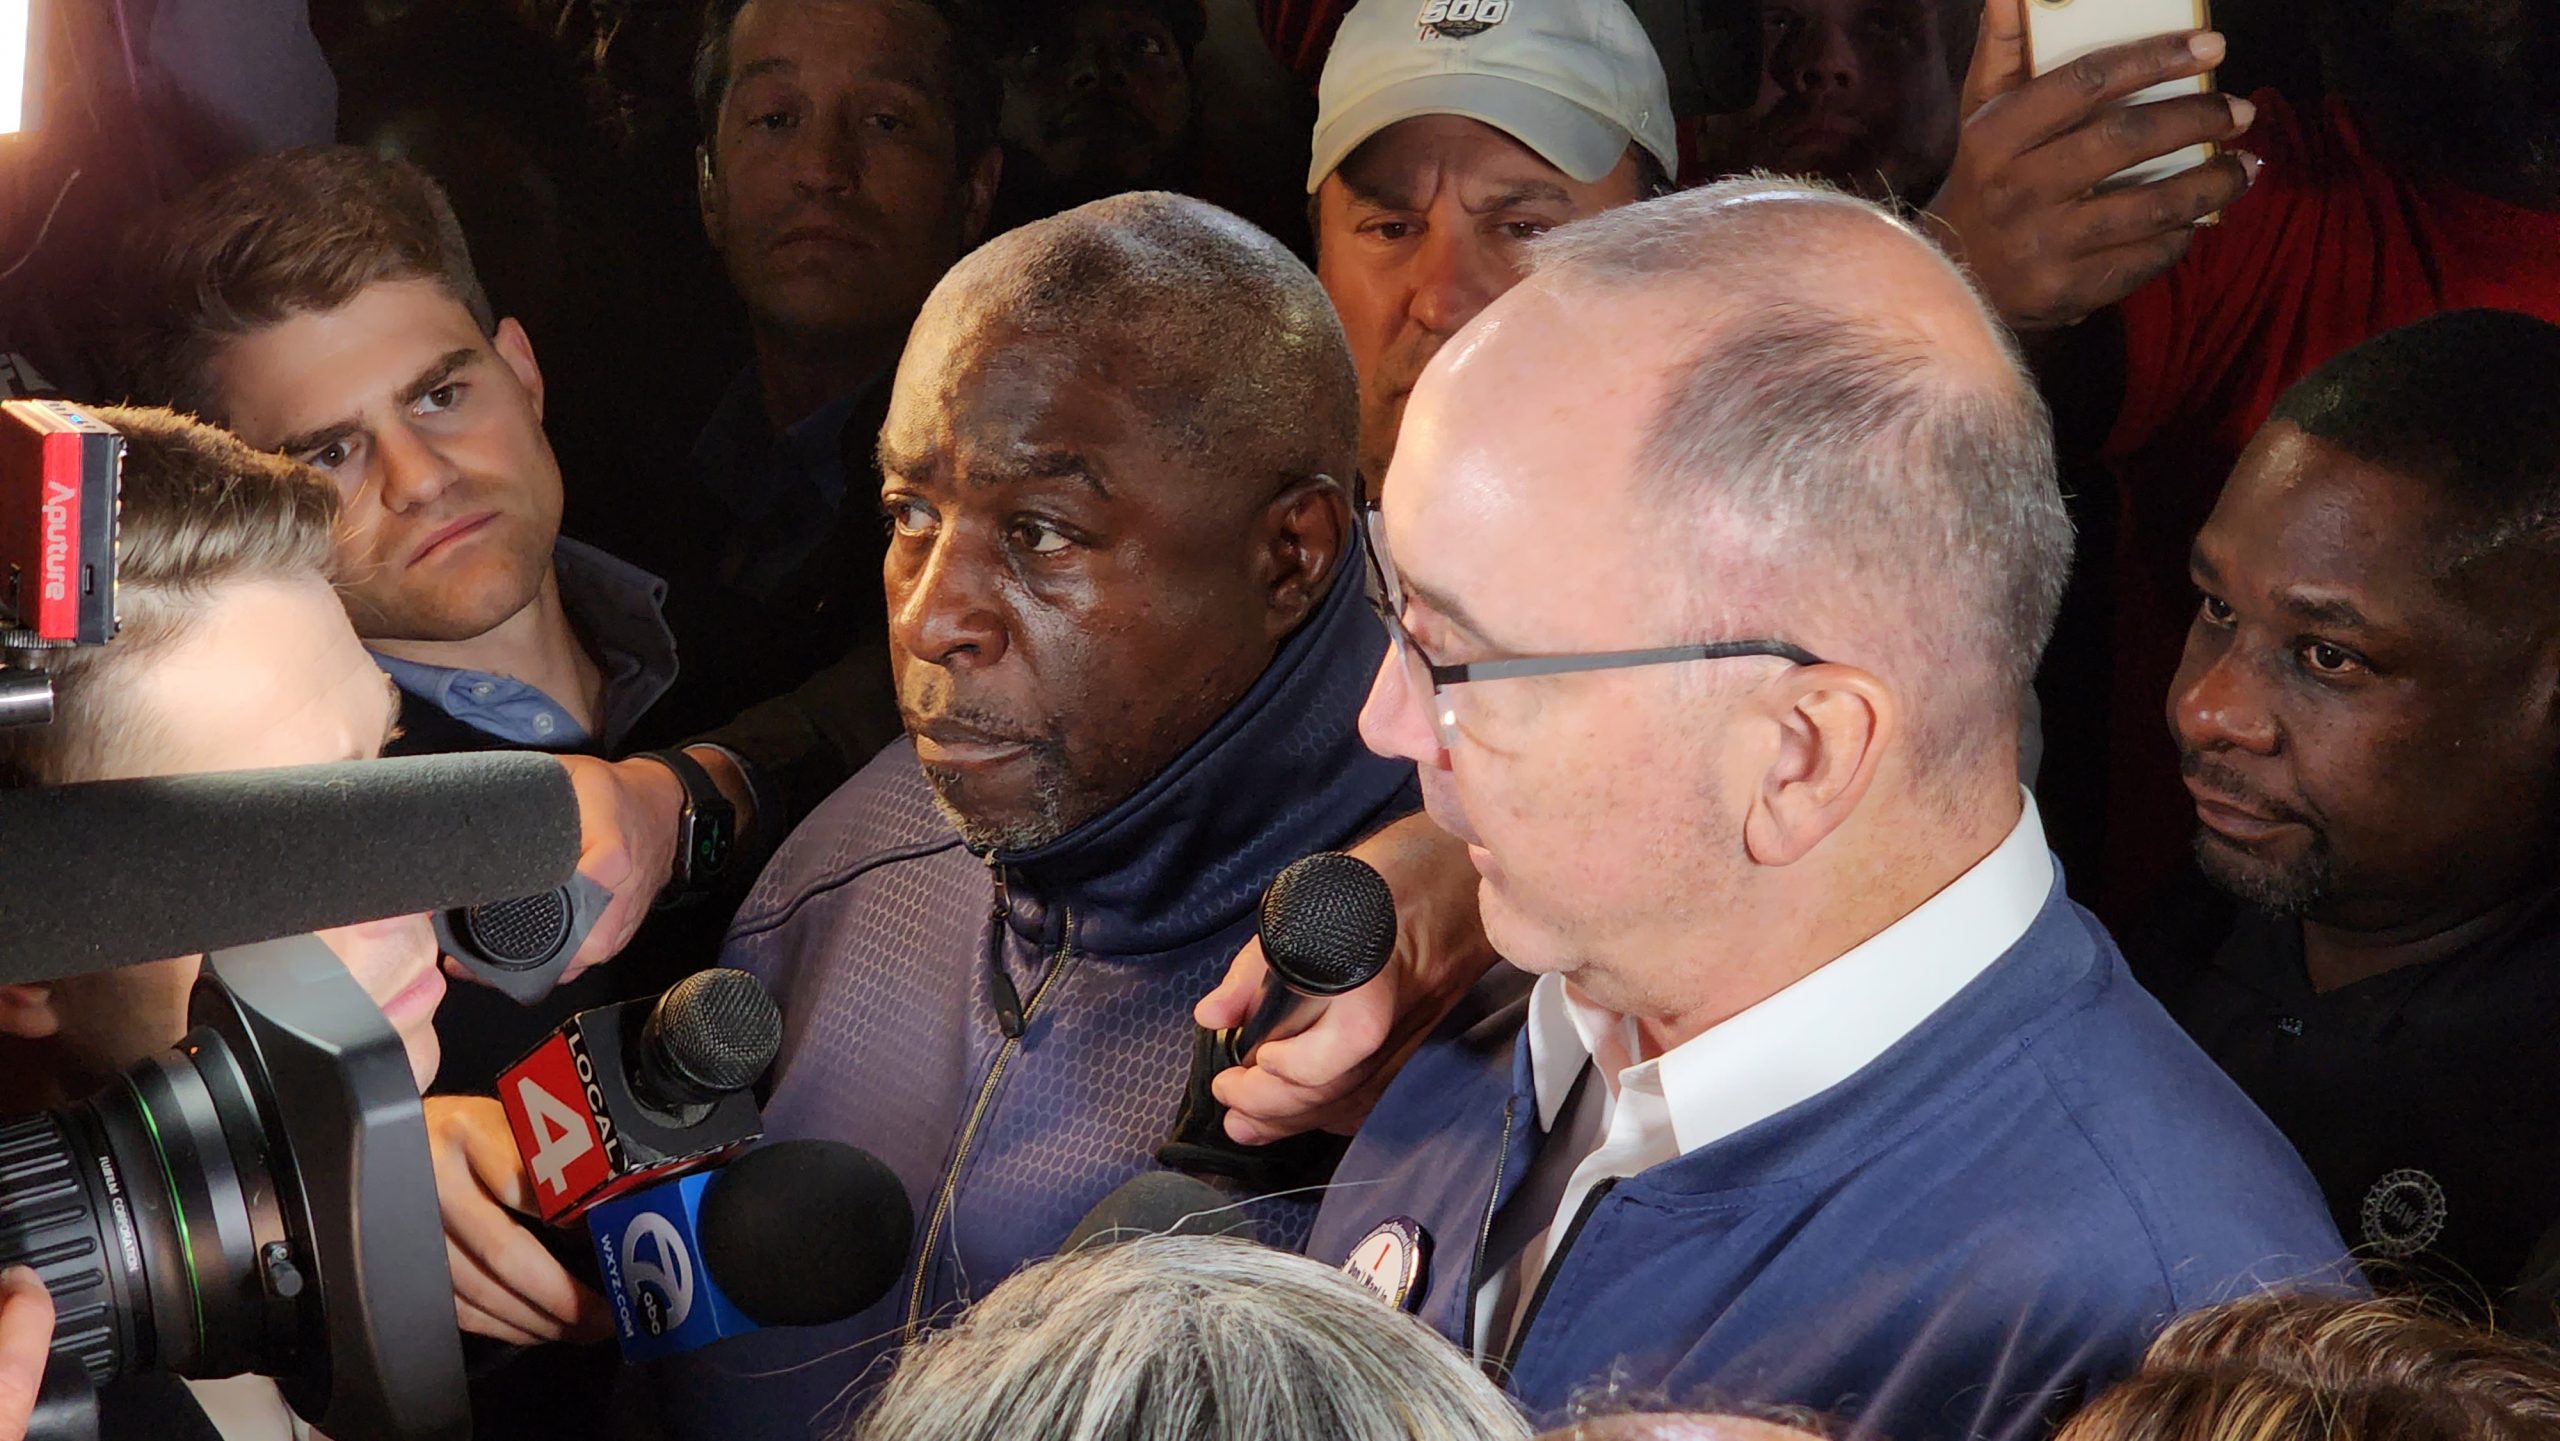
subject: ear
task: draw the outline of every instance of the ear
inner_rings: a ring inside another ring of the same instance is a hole
[[[45,983],[0,985],[0,1034],[27,1040],[45,1039],[56,1035],[60,1029],[60,1017],[53,1004],[52,987]]]
[[[542,418],[544,407],[544,381],[537,364],[528,335],[514,318],[500,320],[493,338],[493,346],[503,361],[530,395],[537,420]]]
[[[1898,701],[1876,676],[1850,665],[1826,664],[1793,671],[1774,694],[1767,719],[1777,728],[1777,745],[1743,822],[1746,853],[1758,864],[1783,867],[1803,859],[1852,815],[1868,791],[1898,727]]]
[[[983,238],[1001,176],[1003,150],[1001,146],[991,144],[971,167],[964,182],[964,207],[960,249],[963,254],[975,249]]]
[[[1268,634],[1275,640],[1293,631],[1320,603],[1343,560],[1350,522],[1349,506],[1341,485],[1321,474],[1292,483],[1267,505],[1256,535],[1254,562],[1257,583],[1268,597]]]
[[[725,249],[723,210],[725,197],[716,170],[711,150],[707,141],[695,148],[695,170],[698,209],[708,242],[716,252]]]

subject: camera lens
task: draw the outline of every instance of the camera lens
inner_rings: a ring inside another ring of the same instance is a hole
[[[57,1300],[56,1352],[77,1355],[96,1385],[142,1369],[213,1378],[253,1370],[275,1375],[290,1364],[301,1333],[293,1305],[276,1278],[295,1276],[274,1165],[244,1075],[228,1044],[212,1030],[198,1030],[176,1049],[138,1063],[97,1095],[57,1111],[0,1122],[0,1264],[23,1263],[38,1270]],[[261,1253],[281,1243],[282,1264]]]

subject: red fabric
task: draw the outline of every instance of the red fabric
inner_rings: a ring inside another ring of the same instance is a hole
[[[1266,43],[1276,58],[1310,91],[1316,88],[1329,47],[1354,0],[1257,0],[1258,16]]]
[[[2267,162],[2254,188],[2196,241],[2180,265],[2121,304],[2127,366],[2124,402],[2106,451],[2120,475],[2121,532],[2118,546],[2106,897],[2112,920],[2150,895],[2178,862],[2193,824],[2165,728],[2165,699],[2195,602],[2187,577],[2187,553],[2241,450],[2290,385],[2342,350],[2379,333],[2448,309],[2497,306],[2560,321],[2560,215],[2530,211],[2393,170],[2369,152],[2346,109],[2334,99],[2316,114],[2300,112],[2270,89],[2253,95],[2258,117],[2243,144]]]

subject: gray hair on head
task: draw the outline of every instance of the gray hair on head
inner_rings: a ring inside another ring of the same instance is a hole
[[[2049,637],[2071,561],[2072,533],[2058,487],[2049,415],[2011,339],[1970,282],[1923,237],[1879,206],[1814,183],[1751,176],[1608,212],[1560,229],[1532,247],[1532,272],[1553,288],[1642,295],[1650,307],[1680,306],[1665,291],[1695,298],[1697,322],[1639,449],[1639,491],[1687,524],[1665,528],[1684,543],[1713,534],[1720,555],[1754,571],[1739,584],[1720,574],[1705,610],[1750,595],[1821,596],[1830,612],[1894,625],[1896,634],[1872,656],[1836,655],[1892,677],[1914,699],[1914,751],[1925,760],[1948,761],[1972,749],[1986,702],[2014,715]],[[1963,296],[1980,344],[1949,346],[1927,323],[1877,303],[1854,305],[1827,293],[1845,265],[1876,254],[1875,241],[1908,246]],[[1724,615],[1715,623],[1786,629],[1788,614]]]
[[[1216,206],[1168,192],[1132,192],[1089,203],[999,236],[968,256],[948,274],[927,302],[927,315],[952,308],[1046,333],[1134,337],[1131,387],[1149,415],[1186,449],[1220,472],[1293,481],[1321,475],[1347,482],[1357,464],[1360,397],[1350,352],[1331,302],[1312,272],[1273,237]]]
[[[1325,1438],[1329,1441],[1524,1441],[1531,1433],[1520,1414],[1463,1355],[1414,1317],[1386,1305],[1346,1275],[1301,1256],[1232,1238],[1161,1236],[1080,1251],[1037,1263],[1000,1284],[950,1330],[914,1348],[852,1433],[852,1441],[981,1441],[1036,1436],[1048,1441],[1262,1441],[1266,1438]]]

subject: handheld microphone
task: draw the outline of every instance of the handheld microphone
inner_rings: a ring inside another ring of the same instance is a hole
[[[778,1054],[781,1017],[759,982],[743,971],[712,968],[688,978],[652,1002],[630,1001],[580,1012],[498,1076],[498,1093],[520,1155],[533,1181],[538,1214],[548,1224],[568,1224],[602,1201],[715,1163],[762,1134],[759,1111],[748,1090]]]
[[[764,1327],[821,1325],[855,1316],[888,1293],[904,1270],[912,1240],[912,1208],[901,1181],[885,1164],[857,1147],[825,1140],[792,1140],[753,1149],[727,1168],[697,1172],[603,1203],[587,1214],[591,1236],[625,1361],[637,1364]]]
[[[1210,1090],[1216,1074],[1241,1064],[1254,1047],[1300,1016],[1302,1009],[1365,984],[1381,971],[1392,954],[1398,926],[1392,891],[1374,868],[1346,853],[1324,851],[1286,866],[1267,889],[1259,913],[1259,934],[1269,971],[1260,1000],[1244,1026],[1222,1031],[1196,1030],[1192,1067],[1171,1136],[1155,1153],[1160,1165],[1179,1170],[1231,1178],[1257,1193],[1322,1183],[1342,1156],[1344,1139],[1312,1132],[1262,1146],[1240,1146],[1225,1135],[1225,1109]]]
[[[483,753],[347,762],[285,769],[119,780],[0,792],[0,984],[44,981],[412,913],[497,901],[562,885],[576,870],[581,832],[577,803],[565,769],[549,756]]]
[[[479,905],[456,907],[437,912],[432,923],[442,951],[483,982],[522,1005],[534,1005],[556,987],[561,974],[612,899],[612,892],[583,875],[573,875],[567,885],[543,892]]]
[[[1397,935],[1397,918],[1391,888],[1373,867],[1345,852],[1321,852],[1304,858],[1283,869],[1267,889],[1259,912],[1259,934],[1269,971],[1256,1010],[1228,1043],[1238,1061],[1313,1002],[1352,990],[1376,977],[1390,958]]]
[[[1159,1170],[1142,1172],[1115,1189],[1082,1218],[1059,1250],[1069,1254],[1091,1245],[1105,1245],[1142,1236],[1165,1235],[1218,1235],[1260,1241],[1258,1226],[1233,1199],[1191,1176]]]

